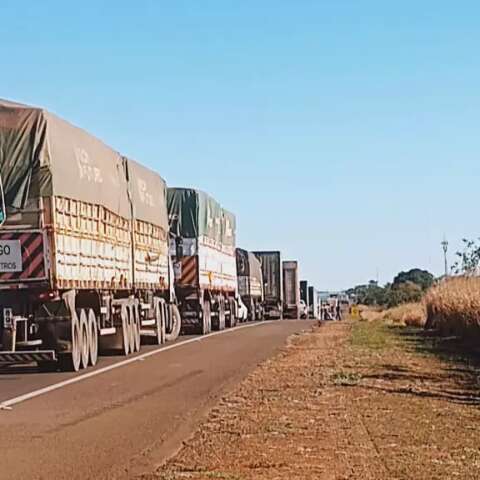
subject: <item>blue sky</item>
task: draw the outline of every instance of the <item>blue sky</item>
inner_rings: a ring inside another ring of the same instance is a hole
[[[337,289],[368,281],[378,274],[381,283],[389,281],[399,270],[419,266],[441,274],[443,263],[440,243],[445,233],[452,252],[458,248],[462,237],[478,237],[478,184],[480,176],[478,118],[480,108],[479,3],[471,1],[327,1],[237,0],[98,2],[22,1],[3,0],[0,4],[0,97],[41,105],[93,133],[113,147],[157,170],[173,186],[196,186],[207,191],[237,215],[239,245],[249,249],[280,249],[285,259],[299,259],[303,276],[321,289]]]

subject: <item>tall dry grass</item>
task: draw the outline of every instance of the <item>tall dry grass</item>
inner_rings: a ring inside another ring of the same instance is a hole
[[[446,280],[433,287],[426,293],[424,301],[426,306],[427,318],[426,327],[438,329],[443,335],[452,335],[475,339],[480,338],[480,278],[476,277],[455,277]]]
[[[383,319],[393,322],[395,324],[419,327],[424,327],[426,323],[426,312],[425,305],[421,302],[416,303],[410,303],[402,304],[396,307],[390,308],[383,313]]]
[[[385,310],[379,307],[374,307],[360,306],[360,319],[366,321],[384,320],[393,324],[422,327],[426,324],[426,314],[425,305],[420,302],[416,303],[407,303]]]

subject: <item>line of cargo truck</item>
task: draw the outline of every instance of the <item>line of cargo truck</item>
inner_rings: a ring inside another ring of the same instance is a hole
[[[236,247],[236,217],[213,198],[196,188],[169,188],[159,174],[112,149],[91,135],[43,109],[0,100],[0,365],[36,362],[42,369],[75,371],[96,365],[100,352],[118,352],[126,356],[139,351],[143,343],[162,344],[176,339],[180,333],[195,332],[200,334],[235,326],[238,321],[289,318],[297,318],[301,311],[300,287],[297,261],[282,261],[280,251],[248,251]]]

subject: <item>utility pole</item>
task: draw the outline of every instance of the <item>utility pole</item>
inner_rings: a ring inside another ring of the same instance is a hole
[[[444,259],[445,277],[449,276],[448,275],[448,269],[447,256],[448,246],[448,242],[445,237],[441,243],[444,255]]]

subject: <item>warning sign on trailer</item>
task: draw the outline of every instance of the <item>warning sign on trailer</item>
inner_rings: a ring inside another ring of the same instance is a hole
[[[21,247],[20,240],[0,240],[0,272],[18,272],[22,271],[22,260]]]

